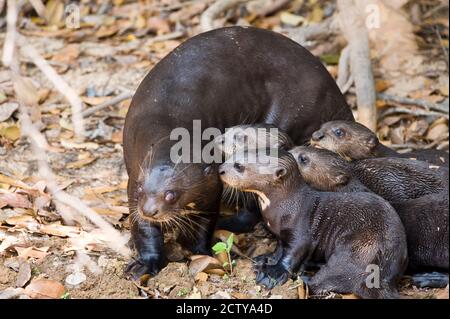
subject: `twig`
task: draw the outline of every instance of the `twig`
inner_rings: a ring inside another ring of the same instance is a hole
[[[380,115],[380,119],[381,119],[389,115],[401,113],[399,114],[410,114],[416,116],[426,116],[445,117],[443,118],[449,119],[449,115],[438,112],[430,111],[416,110],[412,110],[408,108],[402,107],[393,107],[395,108],[390,108],[384,112]]]
[[[46,8],[44,5],[41,0],[30,0],[30,2],[37,14],[43,19],[47,20],[46,17]]]
[[[323,39],[328,37],[333,34],[337,32],[336,23],[334,18],[330,18],[320,23],[314,24],[291,29],[287,31],[287,35],[293,40],[302,45],[306,45],[308,41],[315,40]]]
[[[449,114],[449,102],[448,98],[443,102],[438,104],[434,103],[424,100],[418,99],[414,99],[403,97],[396,96],[383,93],[379,93],[377,96],[378,99],[389,102],[393,102],[401,104],[412,105],[419,106],[428,110],[433,110],[439,112],[446,113],[444,114]]]
[[[20,108],[20,120],[23,134],[29,138],[34,154],[37,157],[39,174],[46,181],[47,187],[52,194],[54,199],[74,209],[83,216],[89,219],[91,222],[104,231],[108,239],[107,244],[113,249],[124,256],[129,257],[131,254],[129,250],[126,246],[128,239],[123,236],[99,215],[79,199],[72,196],[61,190],[61,187],[55,182],[56,178],[47,163],[47,157],[45,151],[41,146],[42,142],[45,138],[33,125],[25,107],[21,105]]]
[[[134,95],[130,92],[125,92],[107,101],[96,106],[90,108],[82,112],[82,117],[87,117],[94,114],[99,111],[103,109],[118,103],[124,100],[131,98]]]
[[[7,0],[7,14],[6,18],[7,22],[7,30],[5,38],[5,42],[3,48],[3,52],[2,61],[5,66],[10,67],[12,62],[14,53],[16,37],[17,37],[16,28],[17,18],[18,12],[17,5],[15,0]],[[4,2],[3,5],[4,7]]]
[[[149,45],[153,43],[176,39],[181,37],[185,36],[185,33],[181,31],[176,31],[174,32],[157,36],[154,37],[149,39],[146,43],[145,45]]]
[[[447,132],[446,134],[431,143],[424,145],[410,143],[404,144],[393,144],[389,145],[390,148],[397,149],[403,149],[405,148],[417,150],[426,149],[431,149],[438,145],[449,138],[449,134]]]
[[[200,23],[202,31],[207,31],[211,30],[215,28],[213,23],[214,19],[218,17],[221,13],[236,6],[241,3],[248,1],[249,0],[218,0],[213,4],[206,10],[202,14],[200,19]]]
[[[22,51],[44,74],[52,83],[59,92],[67,99],[71,106],[72,114],[72,120],[76,136],[81,140],[84,138],[84,125],[81,112],[83,103],[78,95],[67,83],[50,65],[37,51],[33,46],[28,43],[23,36],[18,36],[17,38],[19,46],[21,47]]]
[[[346,46],[341,52],[340,58],[339,59],[337,80],[336,81],[338,86],[343,94],[347,91],[352,84],[353,83],[353,79],[350,73],[350,47]]]
[[[339,18],[341,29],[349,44],[350,52],[350,65],[351,73],[354,78],[358,110],[358,121],[374,131],[376,128],[376,109],[375,105],[376,99],[375,83],[374,81],[370,56],[369,41],[369,36],[365,24],[365,17],[361,14],[356,5],[355,0],[338,0]]]
[[[275,2],[265,8],[261,9],[258,13],[258,16],[261,17],[265,17],[274,13],[283,8],[288,4],[289,4],[291,0],[276,0]]]

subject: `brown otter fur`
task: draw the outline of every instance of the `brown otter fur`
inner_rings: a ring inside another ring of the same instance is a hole
[[[330,121],[322,125],[321,128],[313,133],[311,139],[311,144],[319,146],[337,153],[344,157],[354,160],[378,157],[399,157],[419,160],[427,162],[431,164],[442,166],[448,166],[449,160],[448,152],[437,150],[420,150],[401,154],[387,147],[380,143],[376,135],[368,128],[356,122],[344,121]]]
[[[425,183],[427,178],[420,178],[419,162],[402,159],[368,159],[350,163],[342,159],[336,154],[326,150],[300,146],[291,150],[295,157],[302,177],[315,188],[325,191],[353,192],[368,191],[367,187],[372,188],[379,194],[388,198],[399,215],[405,227],[408,245],[409,269],[413,271],[434,269],[448,271],[449,259],[448,215],[448,191],[439,191],[439,187],[432,178],[431,186]],[[425,185],[407,181],[415,179],[422,181]],[[421,196],[415,196],[416,191],[428,193]],[[407,167],[408,171],[401,171]],[[404,190],[411,187],[410,191]],[[426,168],[429,165],[424,163]],[[434,172],[430,175],[434,177]]]
[[[258,268],[257,282],[271,288],[276,284],[281,284],[286,281],[287,277],[297,271],[308,261],[327,261],[309,283],[311,293],[320,294],[325,292],[352,293],[364,298],[397,298],[396,281],[401,275],[407,263],[407,253],[404,229],[396,212],[386,201],[372,193],[346,193],[320,192],[311,188],[301,179],[296,162],[291,153],[278,149],[278,156],[268,155],[263,152],[256,152],[257,163],[247,163],[246,157],[250,151],[242,153],[237,157],[234,163],[225,163],[220,166],[219,173],[223,182],[241,190],[254,192],[260,197],[263,217],[269,228],[282,243],[282,256],[275,265],[266,264]],[[378,288],[369,288],[367,281],[372,266],[380,270],[380,282]]]

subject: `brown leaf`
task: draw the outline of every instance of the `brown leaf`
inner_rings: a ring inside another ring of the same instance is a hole
[[[217,259],[210,256],[202,255],[196,255],[189,257],[191,258],[191,262],[189,266],[189,270],[190,274],[194,277],[200,272],[207,272],[207,270],[214,269],[221,269],[222,265]]]
[[[14,81],[14,90],[19,101],[28,106],[34,106],[38,104],[39,100],[39,96],[38,91],[31,79],[24,77],[17,77]]]
[[[24,259],[26,260],[30,258],[37,260],[40,260],[46,257],[49,253],[48,254],[49,247],[38,247],[40,248],[34,247],[28,247],[14,246],[14,248],[17,252],[19,257]]]
[[[12,141],[13,142],[19,139],[21,135],[20,129],[17,125],[13,124],[13,125],[0,126],[0,136],[2,136],[8,140]]]
[[[60,299],[63,295],[65,291],[64,286],[60,283],[56,281],[47,279],[36,279],[31,282],[25,289],[25,293],[32,298],[37,299]]]
[[[433,141],[442,138],[448,134],[449,130],[448,125],[445,123],[440,123],[436,124],[432,123],[435,124],[431,126],[427,133],[426,138]]]
[[[68,226],[57,224],[50,224],[46,225],[42,225],[39,229],[39,231],[46,234],[55,236],[60,237],[76,237],[81,233],[81,229],[79,227],[73,226]]]
[[[66,168],[71,169],[77,169],[85,166],[93,162],[98,158],[95,157],[90,157],[82,159],[69,163],[66,165]]]
[[[0,193],[0,208],[2,208],[6,206],[9,206],[13,208],[32,208],[32,203],[28,200],[27,196],[21,195],[17,193]]]
[[[200,272],[195,275],[195,281],[198,282],[206,282],[208,278],[208,274],[207,274],[204,272]]]
[[[26,261],[21,261],[19,268],[19,271],[16,280],[16,287],[20,288],[21,287],[25,286],[25,285],[31,278],[31,269],[30,264]]]

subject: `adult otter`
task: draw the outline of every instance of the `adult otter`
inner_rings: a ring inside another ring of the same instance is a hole
[[[168,138],[175,128],[184,128],[191,136],[197,132],[193,127],[193,120],[200,120],[203,128],[214,127],[224,132],[225,128],[241,124],[264,123],[273,124],[283,130],[298,144],[304,143],[322,123],[332,120],[353,120],[352,114],[336,84],[319,60],[301,46],[280,34],[256,28],[230,27],[203,33],[188,40],[176,48],[156,65],[142,82],[135,94],[125,121],[124,134],[124,158],[129,177],[128,190],[129,205],[134,216],[158,216],[157,212],[166,211],[166,217],[175,218],[184,203],[179,201],[183,197],[195,205],[195,210],[204,212],[202,228],[211,229],[219,206],[218,186],[216,182],[205,183],[203,172],[206,166],[200,157],[201,152],[197,149],[190,149],[196,160],[193,164],[182,168],[174,164],[170,156],[172,146],[177,142]],[[156,217],[150,221],[133,218],[132,239],[137,250],[137,259],[129,264],[128,270],[135,278],[146,273],[155,274],[164,266],[163,235],[160,222]],[[206,235],[202,233],[192,246],[203,252],[209,247],[210,234]],[[192,182],[201,188],[194,192],[190,191]],[[197,193],[203,194],[203,201],[197,202]],[[145,205],[148,200],[153,205]],[[168,178],[173,179],[165,184]]]
[[[373,181],[365,185],[366,178],[361,181],[356,177],[364,174],[365,170],[361,170],[361,166],[367,168],[370,162],[375,162],[379,168],[383,168],[384,174],[380,176],[377,172],[369,175],[371,179],[385,179],[385,183],[392,183],[394,187],[378,187],[374,189],[386,197],[388,195],[380,190],[388,189],[390,203],[396,210],[405,228],[407,238],[409,263],[408,268],[414,272],[433,269],[448,271],[449,261],[448,212],[448,192],[435,190],[431,193],[412,199],[408,198],[413,191],[404,192],[403,186],[417,188],[408,182],[396,183],[397,175],[403,176],[405,172],[397,169],[390,169],[391,165],[383,165],[379,159],[368,159],[350,163],[341,158],[336,154],[326,150],[302,146],[289,150],[297,161],[301,177],[313,187],[325,191],[350,192],[366,192],[378,181]],[[407,179],[419,178],[420,170],[416,170],[418,162],[410,161],[414,168],[407,171],[413,176],[407,176]],[[448,276],[441,276],[441,280],[433,283],[442,287],[448,285]],[[405,159],[394,159],[387,164],[399,163],[404,166]],[[371,165],[368,172],[375,166]]]
[[[448,166],[449,162],[449,156],[447,152],[438,150],[420,150],[407,153],[399,153],[387,147],[380,143],[376,135],[368,128],[356,122],[346,121],[331,121],[322,125],[320,129],[316,131],[312,134],[311,141],[311,145],[318,145],[322,147],[338,153],[353,160],[380,157],[400,157],[421,160],[435,165],[444,166]]]
[[[326,264],[316,273],[309,283],[312,294],[320,294],[324,292],[353,293],[364,298],[397,298],[396,281],[402,274],[407,262],[406,239],[403,226],[395,210],[380,197],[370,193],[348,193],[318,192],[310,187],[301,179],[296,161],[290,153],[279,149],[278,156],[267,155],[265,151],[256,152],[257,163],[248,163],[249,151],[239,155],[234,163],[225,163],[220,166],[219,173],[223,182],[239,189],[256,193],[262,201],[262,214],[269,228],[280,240],[283,248],[282,256],[275,265],[267,264],[260,267],[256,281],[270,288],[287,280],[288,275],[294,273],[307,261],[318,261],[325,260]],[[380,271],[380,282],[378,288],[368,288],[367,279],[371,267]],[[262,167],[266,173],[260,173]]]

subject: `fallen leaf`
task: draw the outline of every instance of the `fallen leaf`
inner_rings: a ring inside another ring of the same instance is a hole
[[[81,229],[79,227],[73,226],[68,226],[57,224],[50,224],[46,225],[42,225],[40,226],[39,231],[46,234],[55,236],[60,237],[76,237],[81,233]]]
[[[74,162],[68,163],[66,166],[66,168],[71,169],[77,169],[85,166],[93,162],[98,158],[95,157],[88,157]]]
[[[0,208],[2,208],[6,206],[9,206],[13,208],[32,208],[32,204],[31,203],[25,195],[21,195],[17,193],[4,193],[0,192]]]
[[[2,136],[7,139],[14,142],[15,141],[19,139],[21,135],[20,129],[17,125],[13,124],[13,125],[3,127],[0,127],[0,136]]]
[[[45,17],[49,25],[58,25],[62,20],[64,13],[64,4],[62,1],[58,0],[51,0],[47,2],[46,6]]]
[[[428,131],[426,137],[427,139],[432,140],[437,140],[447,135],[449,131],[448,125],[444,123],[437,123],[439,124],[432,125]]]
[[[16,280],[16,287],[23,287],[31,278],[31,268],[30,264],[26,261],[21,261],[19,268],[18,274]]]
[[[195,279],[196,282],[206,282],[208,278],[208,274],[207,274],[204,272],[200,272],[196,274],[194,279]]]
[[[14,90],[19,101],[28,106],[34,106],[38,104],[39,100],[39,96],[38,91],[31,79],[24,77],[18,77],[15,79],[13,84]]]
[[[280,18],[282,23],[292,26],[297,26],[306,20],[305,19],[305,18],[301,16],[295,15],[291,13],[285,11],[281,13]]]
[[[19,107],[18,103],[10,102],[12,103],[4,103],[0,104],[0,122],[7,121],[18,108]]]
[[[19,257],[24,259],[26,260],[30,258],[37,260],[40,260],[45,258],[45,257],[50,254],[48,253],[49,247],[43,247],[37,248],[32,246],[28,247],[14,246],[14,248],[18,254]]]
[[[67,140],[61,139],[60,143],[62,144],[60,145],[67,149],[96,149],[100,146],[96,143],[92,142],[78,143],[74,141]]]
[[[65,290],[64,286],[60,283],[56,281],[47,279],[36,279],[31,282],[25,289],[25,293],[29,296],[34,299],[60,299],[63,294],[64,294]]]
[[[189,273],[194,277],[200,272],[207,272],[207,270],[214,269],[222,269],[222,265],[217,259],[210,256],[204,255],[195,255],[190,257],[191,258],[191,262],[189,265]]]

